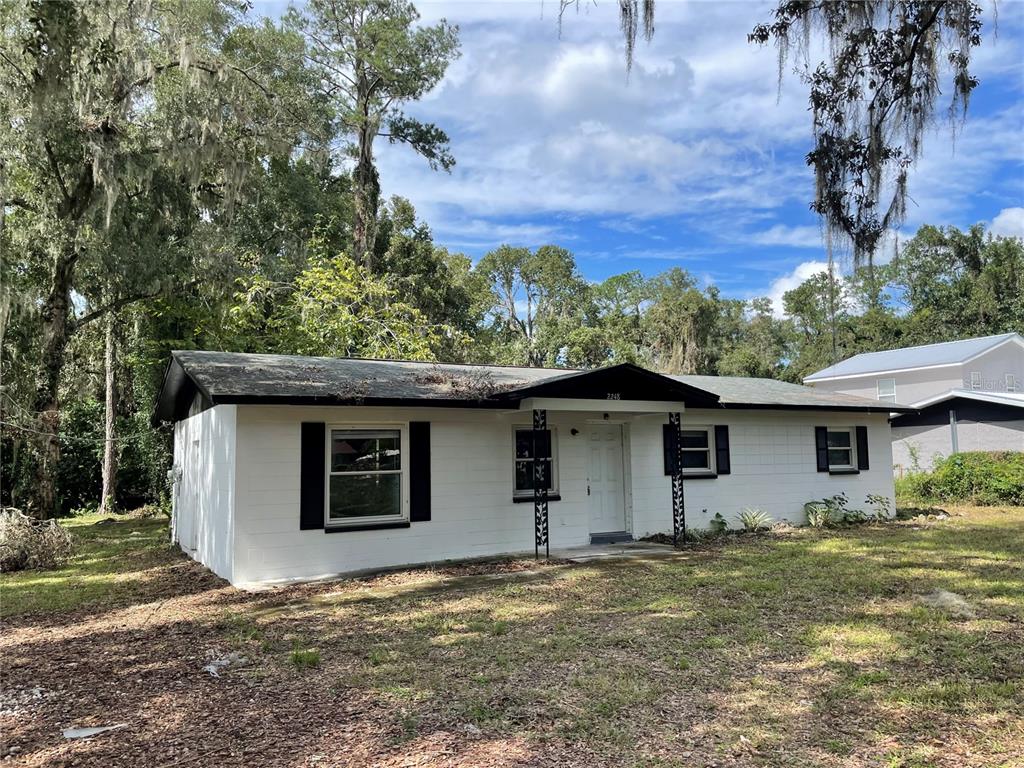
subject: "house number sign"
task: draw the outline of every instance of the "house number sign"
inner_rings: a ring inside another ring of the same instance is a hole
[[[607,400],[621,400],[621,394],[616,392],[608,392],[607,395]]]

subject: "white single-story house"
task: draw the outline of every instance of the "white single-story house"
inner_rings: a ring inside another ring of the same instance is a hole
[[[804,523],[803,503],[845,492],[853,507],[863,507],[868,493],[894,498],[889,417],[893,404],[769,380],[731,377],[665,376],[627,363],[589,371],[189,351],[172,353],[153,420],[174,423],[173,538],[187,553],[236,586],[313,578],[402,565],[622,541],[658,533],[683,537],[687,528],[705,528],[717,512],[734,526],[742,508],[759,507],[778,520]]]

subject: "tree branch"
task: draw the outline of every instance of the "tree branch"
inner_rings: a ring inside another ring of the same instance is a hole
[[[116,311],[134,303],[148,299],[155,298],[166,293],[162,288],[151,291],[141,292],[125,296],[86,314],[76,320],[76,327],[84,325],[100,318],[111,312]],[[173,288],[175,293],[187,290],[201,284],[201,280],[197,279]]]
[[[49,141],[48,140],[43,142],[45,150],[51,170],[56,180],[63,197],[65,204],[70,203],[68,191],[59,168],[55,154]]]

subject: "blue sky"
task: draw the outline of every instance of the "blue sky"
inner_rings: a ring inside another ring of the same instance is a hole
[[[776,51],[747,44],[746,35],[756,22],[770,18],[772,2],[658,2],[655,40],[639,44],[632,73],[627,80],[614,0],[583,1],[557,25],[558,1],[476,2],[417,2],[425,23],[444,17],[459,26],[463,53],[436,90],[406,110],[447,130],[457,162],[451,174],[432,171],[408,149],[380,142],[377,151],[384,194],[407,196],[434,231],[437,243],[477,258],[501,242],[532,247],[553,242],[573,251],[584,274],[592,281],[635,268],[649,275],[679,265],[733,297],[774,296],[818,270],[824,255],[817,219],[808,211],[813,179],[803,160],[811,144],[805,88],[790,74],[778,89]],[[905,238],[923,223],[963,226],[985,221],[1004,234],[1024,235],[1024,1],[1000,2],[996,38],[989,22],[974,68],[982,81],[954,145],[948,121],[940,119],[926,140],[923,156],[912,173]]]

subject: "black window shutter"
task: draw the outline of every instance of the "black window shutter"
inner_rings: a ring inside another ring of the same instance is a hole
[[[301,426],[300,455],[300,530],[324,529],[325,525],[325,501],[326,443],[325,424],[321,422],[303,422]]]
[[[664,472],[665,476],[674,474],[677,451],[676,449],[677,435],[675,430],[671,424],[663,424],[663,440]]]
[[[533,459],[542,459],[551,458],[552,454],[551,449],[551,431],[546,429],[534,433]]]
[[[859,470],[869,470],[868,438],[867,431],[867,426],[856,426],[856,433],[857,466]]]
[[[829,472],[828,459],[827,436],[827,427],[815,427],[816,454],[817,460],[817,472]]]
[[[424,522],[431,520],[431,483],[430,460],[430,422],[409,422],[409,429],[410,522]]]
[[[716,471],[718,475],[731,474],[731,468],[729,438],[728,425],[716,425],[714,428],[716,456]]]

